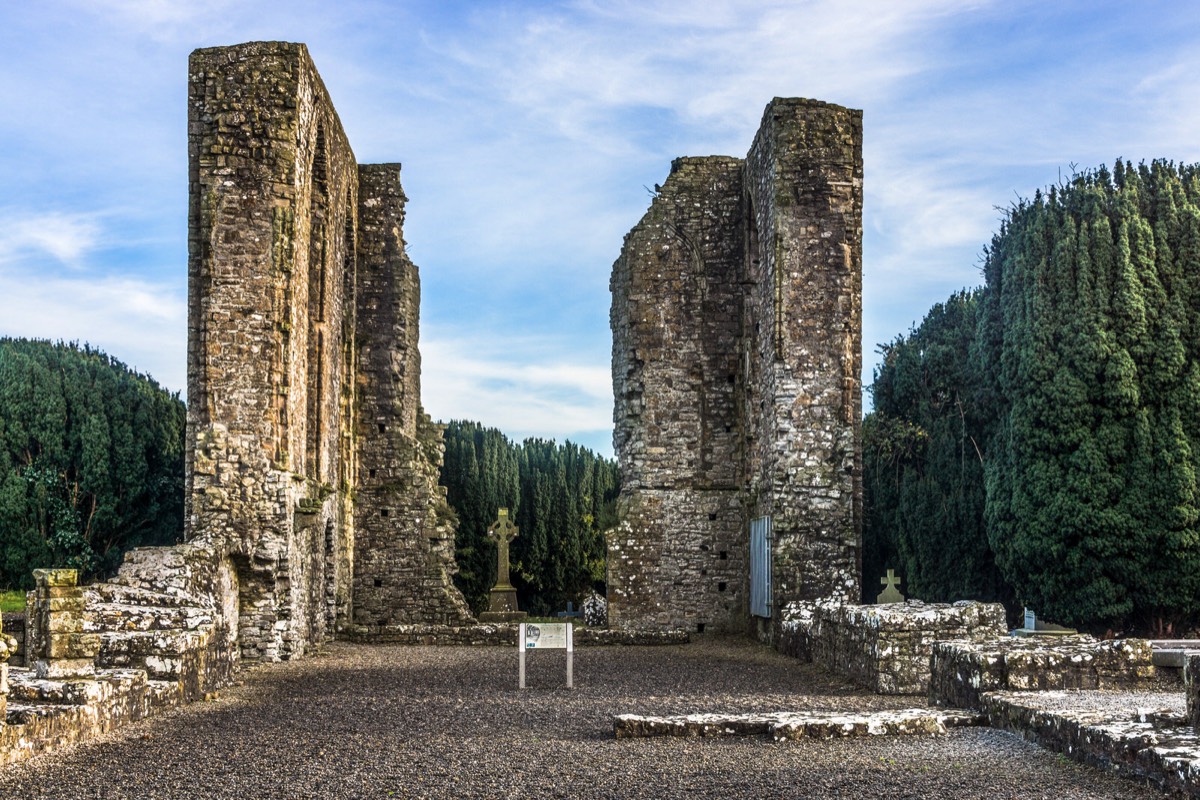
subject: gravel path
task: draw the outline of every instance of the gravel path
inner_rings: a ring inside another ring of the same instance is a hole
[[[943,737],[873,737],[869,739],[775,743],[764,738],[615,740],[611,720],[616,713],[670,714],[807,709],[873,710],[919,706],[919,699],[867,695],[812,668],[749,642],[715,640],[680,647],[583,649],[575,652],[576,691],[563,689],[565,654],[555,651],[529,654],[529,691],[516,690],[516,652],[505,648],[376,647],[335,644],[321,656],[247,670],[218,700],[173,711],[93,742],[0,770],[0,798],[376,798],[399,797],[513,798],[922,798],[1161,798],[1158,792],[1067,761],[1003,732],[963,728]]]

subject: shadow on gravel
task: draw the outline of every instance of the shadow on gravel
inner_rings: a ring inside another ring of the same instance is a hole
[[[130,727],[103,740],[0,771],[0,797],[61,798],[436,798],[579,797],[584,798],[873,797],[1151,798],[1160,795],[1057,758],[1006,734],[984,729],[957,731],[945,737],[875,737],[871,740],[775,743],[765,738],[727,739],[615,740],[611,720],[616,713],[679,714],[709,711],[872,710],[920,705],[920,698],[871,696],[811,667],[744,640],[707,639],[684,647],[583,647],[575,653],[576,690],[564,689],[565,653],[529,653],[529,690],[517,690],[517,656],[514,649],[334,645],[317,657],[250,669],[215,702],[197,704]]]

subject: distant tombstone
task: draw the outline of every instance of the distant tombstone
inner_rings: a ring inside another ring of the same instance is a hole
[[[898,587],[902,579],[898,576],[895,576],[893,569],[888,569],[886,577],[882,578],[880,582],[885,588],[877,597],[876,604],[884,604],[903,603],[906,598],[899,592]]]
[[[1011,631],[1011,635],[1022,637],[1037,636],[1065,636],[1074,635],[1079,632],[1075,629],[1045,622],[1038,620],[1034,611],[1026,607],[1024,611],[1024,627]]]
[[[510,622],[525,618],[527,614],[518,610],[516,590],[510,583],[510,570],[509,549],[511,541],[518,536],[519,529],[510,521],[507,507],[498,510],[498,518],[488,529],[487,536],[497,543],[497,581],[490,593],[489,611],[480,614],[480,620],[486,622]]]

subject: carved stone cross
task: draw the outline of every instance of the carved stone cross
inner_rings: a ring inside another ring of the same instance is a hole
[[[511,541],[518,537],[518,528],[509,520],[507,508],[500,508],[498,512],[498,519],[487,529],[487,536],[497,542],[498,556],[496,589],[511,589],[510,576],[509,546]]]
[[[881,579],[881,583],[885,588],[877,597],[877,604],[900,603],[905,601],[904,596],[899,592],[898,587],[902,579],[894,574],[894,569],[887,569],[887,576]]]

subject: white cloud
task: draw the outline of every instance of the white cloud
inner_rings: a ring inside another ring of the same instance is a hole
[[[175,287],[122,276],[53,276],[0,267],[0,335],[57,340],[88,342],[142,372],[148,373],[161,384],[173,390],[183,391],[186,385],[186,302],[181,291]]]
[[[425,408],[434,418],[475,420],[498,428],[517,441],[532,436],[588,443],[609,440],[612,410],[611,376],[608,367],[574,362],[553,351],[560,349],[562,343],[525,336],[495,341],[482,345],[476,340],[424,336],[422,343],[422,397]]]
[[[239,5],[231,0],[205,0],[201,2],[181,2],[177,0],[71,0],[80,13],[87,13],[122,28],[126,31],[147,36],[159,41],[184,38],[194,38],[205,30],[221,23],[228,13]]]
[[[0,209],[0,264],[23,258],[33,258],[48,255],[59,262],[73,267],[78,266],[82,258],[98,245],[101,231],[96,214],[86,213],[48,212],[39,214]]]

